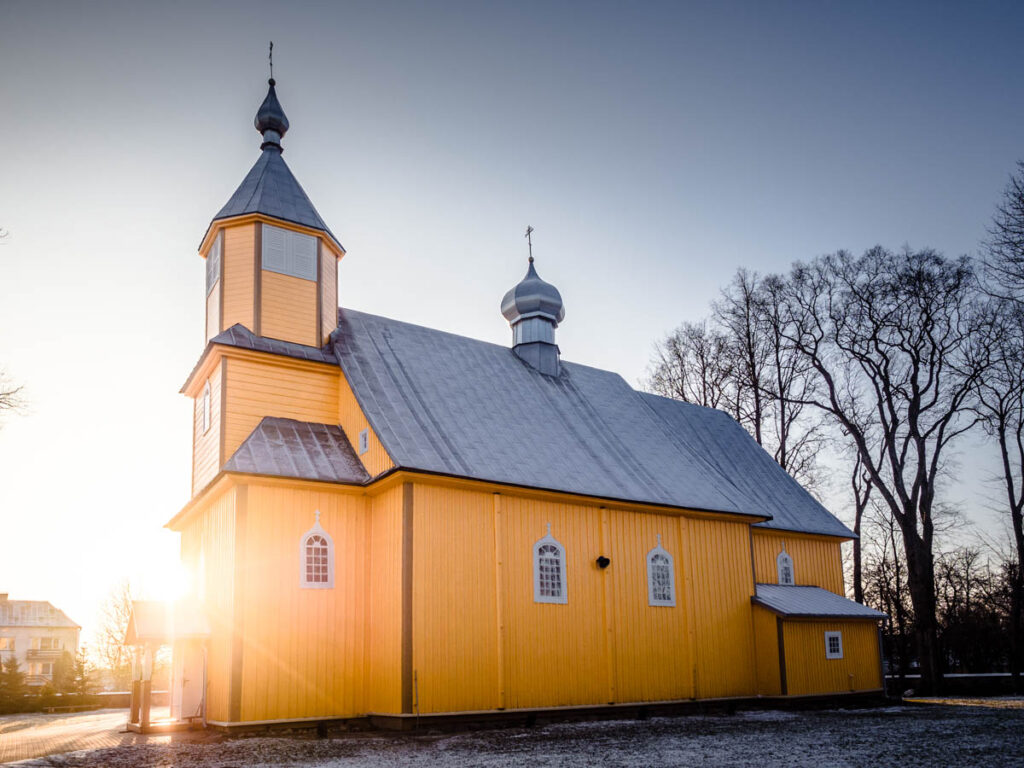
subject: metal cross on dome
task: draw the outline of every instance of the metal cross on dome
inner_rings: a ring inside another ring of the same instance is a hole
[[[532,238],[531,236],[534,229],[532,226],[528,225],[527,230],[526,228],[525,236],[528,241],[529,251],[529,261],[531,264],[534,260],[532,254]]]
[[[268,56],[270,72],[270,78],[273,79],[273,43],[274,42],[270,41],[269,46],[269,56]]]

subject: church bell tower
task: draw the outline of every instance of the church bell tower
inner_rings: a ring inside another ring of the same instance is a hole
[[[239,323],[255,335],[315,347],[324,345],[337,323],[337,264],[346,251],[325,223],[283,159],[283,139],[290,125],[276,94],[274,78],[269,79],[269,90],[253,121],[262,138],[260,157],[223,208],[214,217],[200,245],[200,254],[206,261],[206,341]]]

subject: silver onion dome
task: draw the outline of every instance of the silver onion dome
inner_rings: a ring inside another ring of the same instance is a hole
[[[511,324],[533,317],[544,317],[557,326],[565,318],[565,308],[560,294],[557,288],[541,279],[537,273],[531,256],[526,277],[506,293],[501,303],[501,313]]]
[[[254,119],[254,127],[263,135],[264,141],[260,148],[265,150],[268,146],[283,151],[281,141],[289,126],[289,122],[277,97],[275,89],[276,81],[272,78],[268,80],[269,90]]]

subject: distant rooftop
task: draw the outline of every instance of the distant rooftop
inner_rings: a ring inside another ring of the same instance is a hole
[[[9,600],[6,594],[0,593],[0,628],[28,626],[81,628],[63,612],[46,601]]]

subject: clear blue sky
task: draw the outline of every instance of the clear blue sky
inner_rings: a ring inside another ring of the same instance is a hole
[[[932,246],[951,254],[974,252],[1015,160],[1024,157],[1024,5],[1017,3],[347,3],[5,3],[0,4],[0,111],[5,155],[0,180],[0,226],[12,233],[0,250],[0,367],[25,385],[32,409],[0,429],[0,589],[17,597],[51,599],[89,628],[98,600],[122,571],[155,593],[176,557],[176,539],[159,527],[188,499],[191,405],[176,392],[202,350],[203,270],[195,249],[209,222],[258,156],[259,140],[251,120],[266,90],[266,42],[273,38],[279,95],[291,121],[284,157],[349,253],[340,266],[342,304],[504,344],[511,335],[497,308],[502,294],[525,272],[524,228],[532,223],[539,274],[561,288],[568,314],[558,338],[565,358],[618,371],[634,384],[643,376],[654,340],[685,319],[698,319],[738,265],[768,272],[837,248]]]

